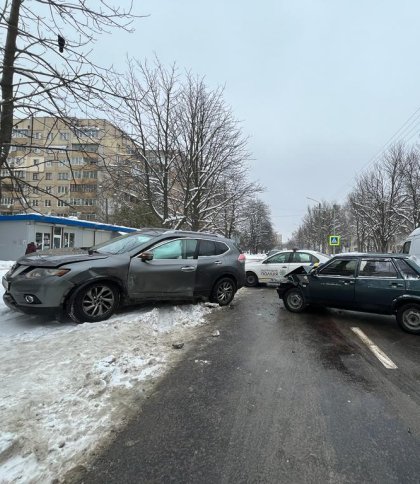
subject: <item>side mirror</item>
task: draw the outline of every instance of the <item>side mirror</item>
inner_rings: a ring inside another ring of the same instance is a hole
[[[152,252],[146,252],[148,251],[142,253],[141,252],[140,257],[143,262],[154,260],[153,259],[154,256]]]

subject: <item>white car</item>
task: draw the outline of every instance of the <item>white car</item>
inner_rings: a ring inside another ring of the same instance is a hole
[[[260,261],[254,261],[245,262],[246,280],[246,285],[250,287],[258,285],[260,283],[279,283],[285,275],[300,266],[316,266],[330,260],[329,256],[312,250],[287,250],[281,251]]]

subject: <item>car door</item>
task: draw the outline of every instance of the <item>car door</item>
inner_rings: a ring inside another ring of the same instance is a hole
[[[358,265],[358,258],[341,258],[333,259],[333,260],[314,274],[310,275],[307,289],[310,301],[327,306],[336,307],[350,308],[354,305],[355,291],[355,279],[356,269]]]
[[[227,271],[227,272],[231,272],[231,267],[227,258],[226,255],[230,249],[224,242],[208,239],[200,239],[198,242],[196,286],[196,294],[205,295],[209,296],[213,287],[214,283],[219,276]]]
[[[259,268],[259,274],[257,274],[260,282],[263,283],[275,283],[280,281],[282,277],[289,272],[289,264],[290,260],[291,252],[282,252],[274,255],[264,260]]]
[[[304,252],[298,252],[296,251],[292,253],[291,258],[289,265],[289,272],[301,266],[309,266],[313,265],[316,261],[319,262],[319,260],[312,255],[308,253]]]
[[[197,240],[193,239],[186,239],[182,238],[159,243],[148,251],[153,253],[153,260],[147,261],[142,261],[139,255],[131,259],[128,277],[128,291],[131,298],[140,300],[147,299],[169,299],[192,298],[194,293],[197,264],[196,254]]]
[[[355,287],[355,303],[358,307],[366,309],[368,311],[387,312],[391,311],[393,300],[399,296],[405,293],[406,285],[405,280],[395,266],[391,258],[362,258],[361,260]]]

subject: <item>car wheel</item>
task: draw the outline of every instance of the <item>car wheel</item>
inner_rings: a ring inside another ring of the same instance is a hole
[[[256,274],[252,272],[247,272],[246,275],[246,286],[250,287],[254,287],[258,285],[259,282]]]
[[[70,308],[70,317],[77,322],[95,322],[107,319],[114,313],[119,304],[119,291],[112,283],[106,282],[99,282],[83,288],[76,294]]]
[[[233,299],[236,291],[236,286],[234,282],[231,278],[226,277],[217,281],[213,289],[211,298],[212,302],[215,302],[222,306],[228,305]]]
[[[285,307],[290,311],[295,313],[299,313],[304,311],[306,306],[304,298],[302,293],[300,289],[296,288],[292,288],[285,293],[283,300]]]
[[[399,325],[404,331],[414,334],[420,334],[420,305],[418,304],[412,303],[401,306],[397,311],[396,317]]]

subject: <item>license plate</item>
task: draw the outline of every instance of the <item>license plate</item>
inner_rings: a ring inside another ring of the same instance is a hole
[[[7,291],[9,290],[10,284],[4,277],[2,279],[2,283],[4,287],[6,290]]]

